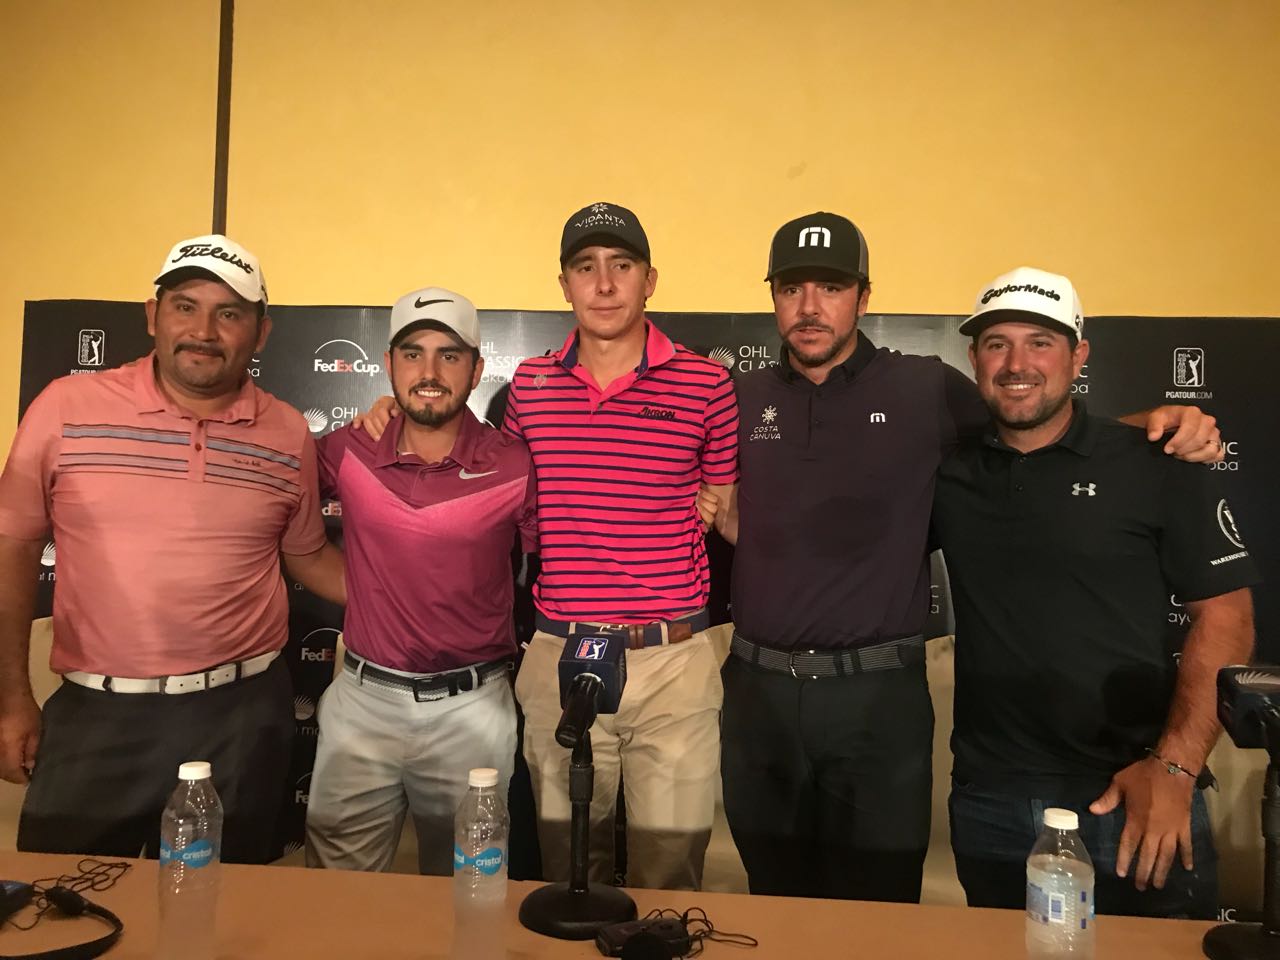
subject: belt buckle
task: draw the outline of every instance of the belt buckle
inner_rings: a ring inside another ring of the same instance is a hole
[[[425,695],[434,692],[440,688],[442,678],[414,677],[409,679],[410,685],[416,702],[427,702],[434,699],[442,699],[435,697],[429,697]]]
[[[792,650],[788,655],[788,666],[792,676],[796,679],[819,679],[819,676],[815,674],[809,674],[801,675],[797,673],[794,660],[797,654],[801,654],[814,655],[817,651],[812,649],[808,650]]]

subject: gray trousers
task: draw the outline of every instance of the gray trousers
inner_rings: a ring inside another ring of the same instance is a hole
[[[453,873],[454,814],[466,791],[469,769],[488,766],[499,770],[499,795],[505,798],[514,763],[516,744],[516,715],[511,683],[498,678],[474,690],[434,701],[418,702],[410,691],[359,681],[349,667],[343,669],[323,695],[318,710],[319,732],[316,761],[310,787],[306,823],[306,861],[308,865],[367,871],[388,871],[394,859],[406,813],[412,813],[417,835],[419,873],[446,876]]]

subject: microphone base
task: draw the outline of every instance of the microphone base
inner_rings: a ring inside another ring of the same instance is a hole
[[[565,940],[591,940],[605,926],[637,919],[637,908],[631,897],[620,888],[606,885],[589,886],[585,892],[572,892],[567,881],[547,885],[530,893],[522,902],[519,912],[520,922],[527,928],[542,935]]]
[[[1211,960],[1280,960],[1280,936],[1266,932],[1261,923],[1228,923],[1216,926],[1205,934],[1202,945],[1203,953]]]

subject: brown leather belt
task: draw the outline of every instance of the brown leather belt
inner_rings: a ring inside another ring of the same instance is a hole
[[[540,613],[536,615],[536,629],[565,639],[576,629],[586,628],[626,637],[629,649],[635,650],[684,642],[710,626],[708,611],[702,609],[669,621],[654,621],[642,624],[614,624],[590,621],[565,621],[549,619]]]

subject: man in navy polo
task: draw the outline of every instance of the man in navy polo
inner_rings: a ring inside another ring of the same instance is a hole
[[[1203,797],[1206,759],[1220,731],[1216,715],[1217,669],[1248,660],[1254,639],[1250,586],[1259,579],[1214,472],[1163,456],[1140,429],[1090,414],[1069,390],[1089,355],[1079,298],[1067,277],[1022,267],[987,284],[960,332],[972,338],[969,354],[993,424],[984,436],[963,444],[939,471],[933,523],[951,575],[957,621],[953,784],[950,802],[952,841],[959,876],[971,906],[1021,908],[1025,898],[1025,863],[1047,807],[1064,807],[1080,814],[1080,834],[1094,861],[1098,912],[1209,919],[1217,910],[1216,857]],[[1165,649],[1165,614],[1171,593],[1182,601],[1192,624],[1179,653]]]

